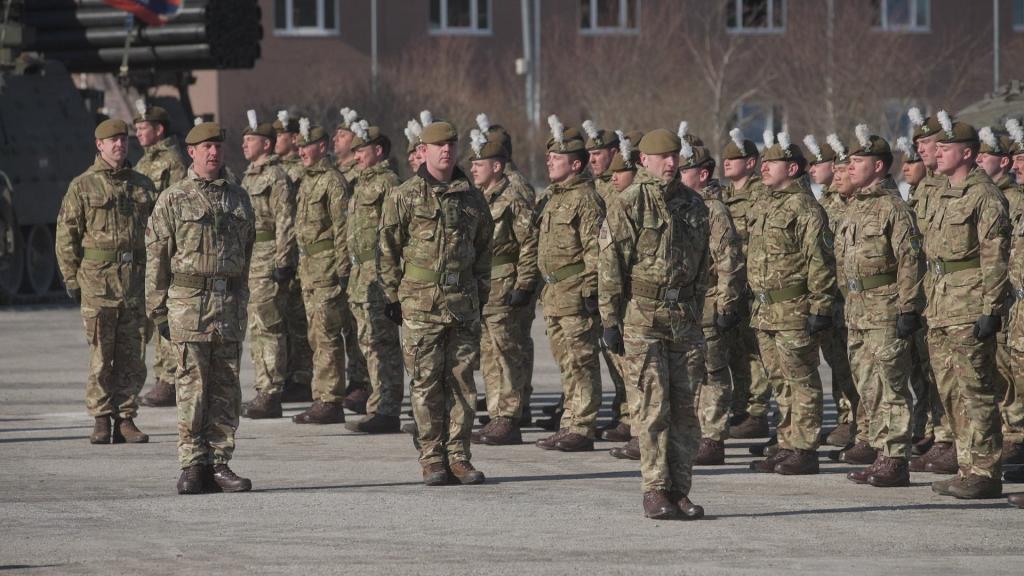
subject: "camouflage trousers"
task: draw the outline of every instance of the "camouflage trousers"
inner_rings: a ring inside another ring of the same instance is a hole
[[[910,341],[912,369],[910,377],[915,400],[913,412],[914,429],[912,434],[920,439],[932,435],[936,442],[951,443],[955,441],[939,396],[928,350],[927,337],[928,331],[926,327],[918,330]]]
[[[176,361],[172,344],[169,340],[164,338],[160,335],[152,321],[147,319],[146,322],[146,342],[154,342],[153,374],[156,382],[164,382],[173,385],[175,381],[174,371],[176,367]]]
[[[612,419],[630,425],[631,421],[629,403],[627,399],[625,382],[623,376],[626,369],[624,364],[623,357],[611,352],[605,347],[603,342],[599,340],[599,347],[611,380],[613,385],[614,393],[612,404]]]
[[[536,290],[531,303],[524,308],[525,314],[519,318],[522,323],[520,331],[523,336],[522,345],[523,355],[523,359],[526,365],[525,371],[530,375],[525,381],[522,393],[523,403],[522,411],[528,411],[530,407],[530,402],[533,390],[532,380],[535,358],[535,343],[532,337],[532,328],[536,316],[537,304],[540,290]]]
[[[836,417],[837,425],[855,424],[857,429],[857,440],[867,441],[868,418],[863,410],[858,410],[859,399],[858,390],[854,383],[854,379],[851,373],[851,363],[848,356],[847,329],[846,325],[835,325],[823,333],[819,339],[822,356],[831,369],[832,394],[836,407]]]
[[[867,443],[887,457],[909,459],[911,454],[911,428],[913,399],[909,386],[910,362],[910,342],[896,337],[895,327],[865,330],[848,329],[849,358],[860,399],[861,408],[867,415],[868,424],[863,431]],[[858,441],[862,431],[858,427]]]
[[[285,320],[285,307],[287,303],[287,291],[269,277],[249,278],[250,299],[248,307],[250,351],[255,375],[254,383],[257,391],[278,394],[282,392],[287,375],[288,355],[288,335]]]
[[[646,335],[642,327],[626,326],[624,339],[627,385],[636,388],[636,398],[633,433],[638,438],[641,455],[640,465],[644,492],[655,490],[675,491],[688,496],[692,483],[692,462],[698,447],[701,433],[695,403],[697,389],[705,379],[705,347],[700,326],[691,325],[683,328],[674,338],[662,338]]]
[[[341,403],[345,394],[345,370],[346,366],[345,345],[342,335],[343,316],[349,304],[339,286],[303,288],[303,297],[308,328],[308,340],[312,350],[313,366],[312,395],[314,399],[326,403]]]
[[[231,459],[235,444],[235,433],[238,427],[241,405],[241,391],[239,379],[241,348],[241,343],[224,341],[200,342],[177,342],[173,343],[177,362],[177,379],[176,393],[178,420],[178,455],[180,466],[184,468],[194,465],[227,463]]]
[[[473,373],[478,361],[481,328],[478,320],[449,324],[406,319],[401,330],[402,347],[406,370],[411,376],[410,389],[411,403],[420,445],[420,463],[424,465],[445,462],[469,461],[471,457],[470,438],[475,414],[477,393]]]
[[[546,330],[555,360],[559,367],[563,393],[565,397],[563,414],[560,423],[560,428],[592,438],[595,434],[596,422],[601,399],[601,382],[599,354],[599,323],[595,317],[584,314],[546,317]]]
[[[789,449],[815,450],[819,447],[822,422],[823,402],[822,383],[818,372],[819,358],[819,345],[816,338],[807,335],[804,330],[788,330],[774,331],[758,330],[758,338],[762,361],[773,385],[779,416],[777,435],[780,448]]]
[[[491,418],[506,417],[518,420],[521,415],[526,399],[525,393],[532,377],[532,361],[530,357],[532,346],[527,347],[524,342],[531,340],[529,332],[530,327],[523,317],[532,315],[532,311],[522,308],[515,308],[508,312],[485,314],[482,323],[480,350],[482,369],[488,413]]]
[[[701,437],[723,442],[728,438],[729,412],[732,400],[733,386],[729,369],[728,346],[724,338],[728,338],[732,331],[724,332],[716,326],[707,326],[702,329],[706,345],[705,361],[706,377],[699,385],[697,408]]]
[[[767,416],[770,407],[771,387],[760,354],[756,332],[750,325],[750,316],[745,316],[737,326],[727,335],[726,342],[728,350],[729,367],[733,382],[732,413],[737,414],[747,413],[753,416]]]
[[[401,406],[404,395],[404,378],[402,362],[402,351],[398,326],[384,315],[384,304],[375,303],[351,303],[350,306],[357,325],[358,338],[368,373],[371,390],[366,409],[368,415],[378,414],[397,417],[401,416]]]
[[[90,348],[90,370],[85,392],[86,408],[92,417],[111,416],[123,418],[134,418],[138,411],[137,397],[146,378],[146,366],[144,361],[146,320],[142,309],[138,307],[101,307],[82,302],[81,310],[86,338]]]
[[[312,351],[308,339],[308,325],[301,287],[298,279],[293,279],[288,285],[286,291],[286,300],[284,309],[287,338],[287,356],[286,379],[301,386],[310,386],[312,379]]]
[[[347,362],[346,378],[350,389],[361,388],[371,391],[371,386],[366,359],[360,345],[357,323],[353,313],[348,305],[346,297],[346,305],[342,310],[342,335]]]
[[[961,471],[997,479],[1000,475],[1002,439],[999,409],[1000,393],[992,377],[996,343],[994,337],[980,342],[973,335],[974,324],[940,327],[930,327],[928,337],[929,350],[940,396],[956,441],[957,457]]]
[[[1020,359],[1020,364],[1014,367],[1013,360],[1014,351],[1009,348],[1003,341],[997,344],[996,355],[996,369],[993,375],[1000,393],[1000,410],[1002,418],[1002,431],[1004,443],[1018,444],[1024,442],[1024,374],[1018,371],[1024,367],[1024,358]],[[1001,340],[1005,339],[1006,334],[1005,329],[997,336]]]

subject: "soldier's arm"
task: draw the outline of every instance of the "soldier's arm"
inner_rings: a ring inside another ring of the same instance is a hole
[[[519,246],[519,251],[516,266],[516,289],[531,292],[536,288],[539,278],[538,257],[539,230],[533,220],[533,210],[527,202],[516,200],[512,205],[514,222],[513,220],[512,231]]]
[[[296,266],[297,255],[294,225],[294,209],[291,203],[292,195],[290,189],[291,184],[283,170],[280,170],[278,176],[273,180],[270,196],[271,204],[275,219],[275,266],[279,268]]]
[[[59,268],[67,288],[74,290],[80,288],[77,277],[83,254],[81,245],[86,225],[83,201],[78,180],[72,182],[64,198],[58,215],[55,241],[56,245],[56,254]]]
[[[165,184],[168,187],[184,179],[187,175],[187,167],[179,152],[175,151],[174,154],[174,161],[171,162],[168,169],[169,181]]]
[[[822,208],[814,202],[813,208],[797,218],[797,230],[807,267],[807,286],[811,314],[831,317],[835,288],[835,264],[833,251],[826,245],[826,236],[830,233],[826,217]]]
[[[710,215],[710,248],[717,275],[718,300],[716,304],[718,311],[723,314],[736,311],[745,289],[746,281],[746,268],[741,249],[741,242],[732,220],[723,204],[718,204]]]
[[[481,215],[474,240],[474,246],[476,258],[473,267],[474,277],[477,281],[478,300],[481,308],[488,302],[490,289],[492,251],[494,227],[494,223],[486,203],[481,193],[474,190],[479,200],[478,204]]]
[[[913,214],[908,206],[897,203],[892,212],[890,225],[891,229],[890,240],[891,248],[896,260],[897,267],[898,313],[910,313],[923,311],[925,303],[923,291],[924,262],[921,250],[922,238],[917,228]]]
[[[239,186],[238,191],[247,215],[244,244],[245,255],[243,272],[241,278],[248,279],[251,266],[251,259],[255,241],[255,215],[249,195]],[[247,306],[250,295],[249,283],[243,280],[239,289],[241,304],[243,307]]]
[[[1005,298],[1008,288],[1008,267],[1010,226],[1006,208],[995,193],[984,193],[977,208],[977,233],[981,266],[983,294],[983,315],[999,315],[1005,312]]]
[[[402,201],[402,189],[395,189],[392,193],[385,197],[379,231],[379,246],[377,264],[379,277],[387,302],[398,302],[398,289],[403,276],[402,261],[403,247],[407,239],[406,229],[408,213]]]
[[[347,239],[347,203],[353,191],[345,178],[338,173],[335,189],[329,192],[329,210],[332,218],[335,250],[337,261],[337,275],[342,278],[350,276],[351,271],[351,263],[349,259],[349,253]]]
[[[585,267],[583,278],[582,296],[586,298],[596,296],[598,292],[597,279],[599,252],[598,236],[604,215],[603,204],[595,190],[588,190],[581,198],[578,206],[579,230],[580,239],[583,249],[583,259]]]
[[[599,233],[598,300],[602,324],[606,326],[621,326],[624,307],[627,298],[625,293],[637,235],[626,213],[627,208],[617,197],[613,197],[608,204],[608,213]]]
[[[147,253],[145,283],[146,287],[146,308],[148,317],[158,324],[166,321],[167,312],[166,301],[171,278],[170,260],[175,251],[174,231],[177,224],[170,206],[169,196],[166,192],[161,194],[151,215],[146,230],[146,249]]]

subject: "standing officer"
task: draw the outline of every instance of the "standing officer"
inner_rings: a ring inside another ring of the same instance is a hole
[[[478,363],[481,308],[488,302],[493,224],[486,201],[456,166],[457,132],[452,124],[440,120],[424,126],[421,136],[424,161],[417,174],[398,187],[385,201],[380,234],[379,273],[385,296],[387,318],[403,326],[401,335],[406,369],[411,375],[412,406],[417,429],[423,480],[427,486],[444,485],[453,476],[462,484],[482,484],[485,475],[472,466],[470,442],[477,393],[472,371]]]
[[[64,198],[57,221],[56,250],[58,264],[69,296],[80,305],[87,339],[90,346],[90,373],[86,388],[86,407],[95,420],[90,442],[95,444],[148,442],[148,436],[139,431],[132,420],[137,413],[136,397],[145,380],[144,341],[145,330],[144,293],[145,252],[143,234],[156,197],[156,192],[149,178],[133,170],[127,160],[127,124],[121,120],[109,119],[99,124],[94,132],[97,155],[93,165],[72,181]]]
[[[179,494],[250,491],[252,481],[238,476],[227,466],[233,454],[241,404],[239,374],[242,343],[245,332],[245,313],[249,292],[247,280],[255,233],[253,209],[246,191],[222,178],[224,133],[217,123],[200,123],[185,138],[192,164],[185,179],[173,185],[159,197],[146,231],[147,262],[145,279],[147,312],[160,333],[171,340],[177,360],[178,456],[182,472],[177,484]]]
[[[1016,374],[1020,375],[1024,369],[1024,317],[1024,307],[1020,304],[1024,297],[1024,219],[1018,216],[1013,225],[1011,239],[1011,250],[1009,262],[1009,277],[1013,300],[1013,304],[1009,314],[1009,321],[1005,330],[1007,334],[1007,346],[1010,350],[1011,367]],[[1012,164],[1018,186],[1024,185],[1024,129],[1016,119],[1006,121],[1006,127],[1010,135]],[[1013,395],[1018,403],[1024,399],[1024,377],[1018,376],[1014,381],[1015,389],[1007,391],[1006,399]],[[1024,482],[1024,468],[1005,471],[1005,480],[1009,482]],[[1016,494],[1009,497],[1010,502],[1024,508],[1024,494]]]
[[[599,294],[604,331],[603,337],[612,353],[624,355],[638,397],[634,426],[640,444],[644,514],[652,519],[676,518],[697,519],[703,516],[703,508],[691,502],[692,464],[700,433],[695,407],[695,395],[705,376],[705,345],[701,327],[702,311],[711,263],[708,241],[710,233],[709,214],[702,197],[676,180],[681,145],[678,136],[659,128],[645,135],[639,145],[643,167],[630,187],[612,200],[607,220],[600,230]]]

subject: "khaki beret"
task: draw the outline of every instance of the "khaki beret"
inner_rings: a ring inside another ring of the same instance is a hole
[[[548,153],[568,154],[586,151],[585,142],[578,136],[578,132],[574,132],[577,137],[568,137],[573,129],[566,129],[560,142],[552,138],[548,139],[546,148]]]
[[[487,135],[489,139],[493,136],[499,138],[504,149],[505,147],[508,158],[511,158],[512,154],[512,140],[511,136],[503,126],[499,125],[490,125],[487,132]]]
[[[119,119],[115,119],[111,118],[103,121],[97,125],[94,131],[94,137],[99,140],[128,135],[128,127],[126,123]]]
[[[273,128],[276,133],[288,133],[295,134],[299,133],[299,124],[297,118],[289,118],[286,124],[282,123],[280,119],[274,121],[272,125]]]
[[[882,137],[875,135],[869,135],[866,140],[866,144],[861,144],[859,140],[857,145],[849,151],[848,156],[892,157],[892,150],[889,143]]]
[[[927,137],[935,134],[941,131],[941,126],[935,115],[927,118],[923,124],[919,126],[915,126],[912,139],[915,142],[921,138]]]
[[[261,123],[254,129],[248,126],[243,131],[243,136],[248,135],[252,135],[261,136],[274,141],[276,135],[276,131],[271,123]]]
[[[355,135],[352,141],[351,148],[354,150],[367,146],[381,143],[384,138],[378,126],[368,126],[364,132],[357,129],[352,129]],[[353,128],[344,128],[348,130]]]
[[[457,131],[453,124],[446,121],[436,121],[424,127],[420,139],[423,144],[433,144],[435,145],[458,141],[458,136]]]
[[[762,161],[785,161],[796,162],[802,165],[806,165],[806,160],[800,147],[791,143],[784,148],[780,143],[777,142],[764,150],[761,157]]]
[[[679,169],[683,170],[702,167],[709,164],[714,161],[708,149],[700,145],[691,147],[691,155],[687,157],[680,153],[680,164]]]
[[[630,157],[628,160],[623,158],[621,151],[616,151],[609,167],[609,171],[614,172],[630,171],[635,172],[639,163],[639,152],[635,149],[631,151]]]
[[[642,139],[645,133],[637,129],[624,133],[625,137],[633,144],[634,148]]]
[[[681,146],[681,142],[678,136],[667,130],[659,128],[645,134],[639,144],[639,150],[644,154],[652,155],[673,154],[679,153]]]
[[[474,141],[471,146],[471,154],[470,159],[475,160],[494,159],[507,160],[508,156],[508,152],[502,142],[500,134],[496,133],[487,133],[486,140],[482,145]]]
[[[203,122],[193,127],[187,135],[185,141],[186,145],[196,145],[205,142],[224,142],[224,132],[218,123],[214,122]]]
[[[732,139],[727,143],[722,154],[723,159],[741,159],[758,156],[758,151],[757,147],[750,139],[742,139],[743,147],[738,146]]]
[[[154,106],[146,108],[145,113],[137,113],[133,119],[133,123],[143,122],[143,121],[163,124],[165,127],[169,126],[170,120],[169,114],[166,109],[159,106]]]
[[[981,145],[979,149],[979,154],[987,154],[1001,156],[1010,156],[1014,154],[1014,143],[1011,139],[1008,134],[1002,133],[992,133],[991,137],[993,141],[986,142],[986,138],[981,138],[981,133],[979,130],[979,137],[981,140]],[[995,146],[992,145],[994,142]]]
[[[805,138],[806,157],[808,160],[809,165],[813,165],[822,164],[835,161],[836,157],[835,150],[826,142],[823,146],[815,140],[810,142],[814,147],[808,146],[808,140]],[[808,136],[809,139],[813,139],[813,136]]]
[[[302,135],[300,130],[300,136],[297,143],[301,146],[311,145],[327,139],[327,133],[320,125],[311,125],[308,130],[307,134]]]
[[[1016,155],[1024,154],[1024,142],[1015,142],[1011,148],[1011,154]]]
[[[940,129],[939,133],[940,137],[938,142],[945,143],[966,143],[970,144],[979,142],[979,138],[977,130],[969,124],[962,122],[954,122],[951,127],[951,130],[947,131]]]
[[[595,137],[588,136],[585,142],[585,147],[588,152],[596,150],[611,148],[618,146],[619,141],[617,135],[612,131],[604,129],[596,130]]]

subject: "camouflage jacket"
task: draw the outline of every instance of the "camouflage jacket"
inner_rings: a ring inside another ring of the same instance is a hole
[[[612,197],[616,195],[616,191],[611,181],[611,174],[610,171],[593,178],[594,186],[606,207]]]
[[[319,288],[337,286],[340,278],[350,277],[351,265],[348,248],[347,219],[347,205],[352,192],[349,184],[326,157],[306,169],[298,191],[295,218],[295,232],[299,253],[299,277],[303,288]]]
[[[546,284],[541,295],[545,315],[558,316],[582,314],[584,310],[583,298],[597,296],[598,234],[604,215],[603,205],[591,181],[581,175],[575,175],[560,183],[551,184],[541,193],[542,202],[538,209],[537,219],[539,223],[538,262],[539,270]]]
[[[255,215],[256,239],[250,271],[250,278],[268,278],[275,268],[295,267],[297,263],[297,256],[294,225],[294,200],[291,189],[291,183],[278,160],[271,158],[259,164],[250,164],[245,172],[241,185],[248,193]]]
[[[385,200],[400,183],[399,178],[387,162],[381,162],[363,170],[354,185],[354,192],[348,208],[348,245],[352,270],[348,288],[348,296],[351,302],[362,303],[372,302],[383,304],[384,300],[377,274],[377,254],[379,242],[378,232]]]
[[[721,199],[721,187],[717,180],[712,180],[700,193],[708,210],[709,226],[710,231],[709,244],[711,259],[709,270],[708,286],[704,303],[702,327],[713,327],[716,310],[720,314],[738,312],[746,308],[746,296],[748,292],[746,273],[746,263],[742,253],[741,242],[728,209]]]
[[[984,171],[975,167],[960,185],[949,184],[929,199],[927,212],[923,220],[927,231],[924,236],[924,250],[928,260],[927,304],[926,313],[931,328],[973,323],[981,315],[1001,315],[1006,305],[1010,225],[1006,207],[998,189]]]
[[[755,295],[751,326],[762,330],[784,330],[803,329],[806,317],[811,314],[831,316],[835,290],[835,268],[827,217],[820,205],[798,182],[794,182],[782,191],[764,190],[747,217],[750,235],[747,257],[747,272],[750,286]]]
[[[729,210],[734,224],[742,244],[743,257],[746,258],[749,239],[748,223],[753,216],[752,211],[756,199],[769,193],[758,176],[751,176],[742,188],[736,188],[732,182],[722,191],[722,199]]]
[[[346,180],[354,186],[356,181],[359,176],[361,171],[359,168],[357,159],[353,157],[346,161],[336,161],[336,167],[340,173],[344,176]],[[387,165],[387,161],[386,160],[379,163]]]
[[[1016,184],[1015,180],[1011,174],[1007,174],[994,183],[1000,190],[1007,202],[1008,214],[1011,224],[1015,224],[1024,210],[1024,191]]]
[[[666,184],[641,168],[632,184],[613,199],[606,221],[600,231],[599,301],[603,323],[608,326],[623,325],[627,334],[633,331],[672,339],[686,325],[699,325],[703,318],[703,308],[713,259],[708,243],[712,234],[709,211],[700,195],[675,180]]]
[[[948,182],[946,177],[930,170],[929,169],[926,175],[913,190],[911,196],[912,205],[917,219],[917,223],[922,236],[927,236],[928,230],[927,216],[932,198],[937,198],[940,193],[947,187]]]
[[[305,174],[305,168],[300,157],[296,152],[284,157],[277,155],[272,155],[272,159],[279,161],[292,183],[293,187],[297,190],[301,183],[302,178]]]
[[[505,164],[504,175],[508,178],[511,187],[530,203],[531,206],[537,206],[537,195],[535,189],[518,169],[514,163],[510,160]]]
[[[144,232],[156,199],[156,191],[150,179],[134,170],[127,163],[121,169],[113,169],[98,155],[92,166],[72,181],[63,199],[58,217],[55,243],[57,260],[65,285],[70,289],[80,289],[83,301],[96,307],[142,306],[144,297],[145,247]]]
[[[143,155],[136,164],[135,169],[152,180],[158,194],[170,186],[185,177],[187,172],[187,167],[176,140],[172,137],[167,137],[144,149]]]
[[[1008,321],[1004,322],[1005,343],[1015,351],[1024,352],[1024,305],[1021,304],[1024,299],[1024,218],[1018,217],[1013,226],[1011,237],[1011,244],[1008,265],[1008,274],[1010,285],[1012,307],[1010,308]]]
[[[155,323],[168,322],[173,342],[222,341],[242,341],[247,323],[246,311],[249,295],[247,279],[255,234],[255,217],[249,195],[240,187],[224,179],[204,180],[190,169],[186,178],[173,185],[160,195],[146,231],[147,264],[146,269],[146,313]]]
[[[846,299],[846,324],[855,329],[874,329],[895,326],[899,313],[922,312],[924,307],[922,284],[924,270],[920,236],[911,210],[899,196],[896,184],[889,176],[872,186],[858,191],[835,231],[834,243],[835,247],[837,282]]]
[[[484,309],[485,314],[507,313],[511,308],[505,304],[508,295],[514,288],[532,293],[537,286],[539,275],[537,266],[538,232],[533,219],[534,206],[513,187],[508,179],[504,177],[482,193],[489,206],[494,226],[492,249],[491,287],[488,302]]]
[[[480,191],[473,187],[464,174],[456,168],[450,183],[439,182],[430,175],[425,163],[416,174],[396,189],[385,201],[380,234],[379,276],[388,302],[401,301],[403,317],[427,322],[456,323],[479,319],[483,305],[487,304],[490,286],[491,248],[494,225],[485,199]]]

